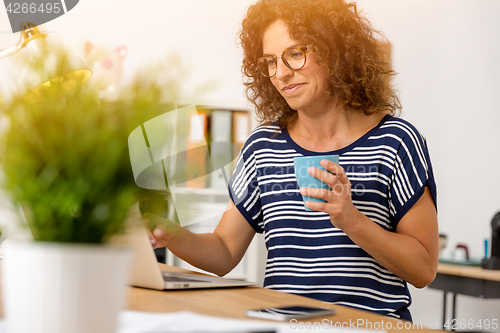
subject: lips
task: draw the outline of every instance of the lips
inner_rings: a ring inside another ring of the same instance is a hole
[[[303,84],[291,84],[282,88],[282,91],[285,93],[292,93],[298,90]]]

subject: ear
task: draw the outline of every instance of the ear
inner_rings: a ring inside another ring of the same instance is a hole
[[[128,52],[128,51],[127,47],[123,45],[124,46],[120,46],[115,49],[116,53],[119,55],[122,60],[124,59]]]
[[[89,55],[95,47],[90,41],[86,41],[84,47],[84,52],[85,56],[89,56]]]

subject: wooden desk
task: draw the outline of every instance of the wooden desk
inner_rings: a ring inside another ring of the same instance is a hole
[[[288,294],[260,287],[255,287],[220,289],[166,291],[160,291],[131,287],[127,289],[128,297],[127,309],[131,310],[153,312],[173,312],[186,310],[206,315],[253,320],[258,320],[246,317],[244,313],[247,309],[275,306],[281,306],[297,304],[332,308],[336,310],[336,314],[327,317],[313,318],[298,321],[306,323],[321,322],[325,319],[346,327],[352,324],[357,328],[385,329],[392,333],[410,332],[429,333],[436,331],[415,326],[410,323],[379,315],[338,305],[329,305],[320,301],[296,295]],[[161,269],[166,271],[185,272],[196,274],[201,274],[175,267],[159,264]],[[0,316],[3,317],[3,309],[0,301]]]
[[[387,328],[388,324],[393,327],[388,332],[402,332],[397,327],[406,323],[408,328],[410,323],[375,314],[338,305],[329,305],[317,300],[258,287],[248,287],[244,288],[218,289],[169,291],[156,291],[138,288],[132,288],[128,289],[129,297],[128,309],[133,310],[155,312],[170,312],[186,310],[208,315],[245,319],[250,319],[244,314],[247,309],[260,308],[272,306],[282,306],[296,304],[325,307],[336,309],[336,314],[328,317],[306,319],[301,322],[321,322],[325,318],[332,321],[338,325],[344,324],[344,326],[364,321],[364,325],[354,326],[358,328],[374,328]],[[160,264],[161,269],[166,271],[189,272],[183,269]],[[413,327],[405,331],[431,332],[432,330]]]
[[[500,270],[487,270],[477,266],[465,266],[450,264],[439,263],[437,275],[435,279],[429,286],[429,288],[444,290],[443,305],[443,326],[446,322],[447,294],[451,292],[453,296],[452,307],[452,317],[448,324],[452,325],[452,321],[456,319],[456,295],[460,294],[482,298],[500,298]]]

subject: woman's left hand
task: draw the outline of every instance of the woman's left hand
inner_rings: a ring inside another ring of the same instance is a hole
[[[322,160],[321,165],[324,169],[329,171],[329,172],[313,167],[308,168],[308,173],[314,177],[329,185],[332,190],[326,189],[308,188],[304,187],[300,189],[300,193],[304,195],[322,199],[327,203],[310,201],[305,202],[306,206],[312,210],[325,212],[330,215],[330,218],[333,225],[347,233],[346,229],[356,228],[356,221],[359,220],[359,212],[352,202],[351,197],[351,184],[343,168],[339,165],[333,162],[326,160]]]

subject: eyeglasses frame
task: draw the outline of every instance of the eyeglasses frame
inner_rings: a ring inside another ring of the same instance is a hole
[[[313,44],[309,44],[311,45],[293,47],[285,49],[281,55],[269,56],[262,57],[258,59],[257,64],[258,69],[259,67],[258,63],[265,61],[270,58],[274,58],[276,62],[276,66],[277,68],[278,59],[279,57],[287,67],[292,70],[295,71],[302,69],[305,65],[307,60],[307,53],[313,51]],[[300,68],[296,69],[292,68],[290,65],[283,57],[286,52],[293,49],[297,49],[304,53],[304,63]],[[259,68],[259,72],[265,77],[269,78],[273,78],[277,73],[277,69],[275,73],[271,76],[265,75]]]

